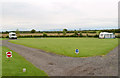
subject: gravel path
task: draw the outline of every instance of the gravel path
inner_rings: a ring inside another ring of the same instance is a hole
[[[117,76],[118,74],[118,47],[117,47],[108,54],[104,56],[100,56],[84,58],[67,57],[53,54],[51,53],[47,53],[41,50],[32,48],[26,47],[22,45],[12,44],[14,43],[9,43],[8,40],[3,40],[2,45],[5,46],[18,53],[33,64],[37,67],[43,70],[50,76]]]

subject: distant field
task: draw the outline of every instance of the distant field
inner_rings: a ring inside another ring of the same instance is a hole
[[[8,51],[12,51],[6,47],[1,47],[0,48],[2,48],[2,76],[47,76],[47,74],[43,71],[37,68],[29,62],[26,60],[21,56],[17,53],[13,51],[12,50],[13,58],[12,56],[11,61],[8,60],[10,59],[6,58],[6,52]],[[27,69],[26,72],[21,71],[24,69],[22,68],[26,68]]]
[[[37,39],[33,38],[20,38],[22,39],[14,40],[9,41],[16,44],[18,44],[30,47],[39,49],[44,50],[44,51],[53,53],[67,56],[76,57],[86,57],[93,56],[104,55],[111,51],[113,49],[118,45],[118,39],[106,39],[90,38],[35,38]],[[75,54],[75,50],[76,48],[79,49],[79,54],[77,54],[79,55]]]

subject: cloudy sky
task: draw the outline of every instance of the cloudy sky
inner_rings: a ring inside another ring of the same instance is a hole
[[[68,29],[80,29],[78,28],[85,29],[106,29],[117,28],[118,26],[117,20],[118,14],[118,1],[120,0],[4,0],[0,2],[1,9],[0,7],[0,17],[2,17],[2,22],[0,22],[1,26],[3,31],[8,30],[17,30],[15,29],[24,30],[29,30],[33,29],[40,30],[55,30],[67,28]]]

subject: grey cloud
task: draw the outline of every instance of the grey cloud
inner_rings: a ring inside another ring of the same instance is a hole
[[[104,9],[104,4],[101,8],[100,5],[101,7],[101,4],[96,5],[93,0],[94,5],[93,7],[92,3],[88,5],[86,2],[82,2],[86,4],[82,4],[81,1],[83,0],[72,0],[68,1],[66,0],[65,2],[63,1],[52,0],[47,3],[43,2],[46,4],[42,4],[42,0],[41,1],[41,3],[37,3],[37,5],[33,3],[25,2],[7,2],[3,3],[2,10],[3,16],[2,14],[3,20],[3,29],[18,29],[16,28],[23,29],[37,28],[38,26],[38,29],[52,29],[73,28],[79,28],[79,27],[83,28],[88,27],[88,28],[93,26],[94,27],[99,27],[100,25],[103,27],[107,26],[112,27],[117,27],[117,14],[115,14],[116,9],[114,6],[113,11],[107,11]],[[110,4],[106,4],[105,6],[111,6],[110,5]],[[13,27],[9,27],[7,28],[7,26],[11,26]],[[98,6],[97,7],[96,9],[94,6]],[[99,11],[97,8],[100,8]],[[107,9],[109,8],[105,7]],[[114,0],[110,0],[112,1]],[[112,13],[109,13],[110,12]],[[110,14],[107,14],[108,13]]]

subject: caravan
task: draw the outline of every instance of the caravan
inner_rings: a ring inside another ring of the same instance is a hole
[[[17,39],[16,33],[10,32],[9,35],[9,39]]]
[[[105,32],[101,32],[99,35],[100,40],[101,39],[110,38],[115,38],[115,35],[112,33]]]

